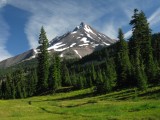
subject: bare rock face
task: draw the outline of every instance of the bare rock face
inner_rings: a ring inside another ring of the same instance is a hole
[[[116,41],[101,33],[95,30],[90,26],[82,22],[81,24],[73,29],[73,31],[65,33],[64,35],[56,37],[49,42],[49,45],[48,50],[51,54],[54,52],[56,52],[61,57],[66,59],[79,58],[81,59],[83,57],[90,54],[95,51],[112,44]],[[25,52],[21,54],[11,58],[4,60],[0,62],[0,68],[4,68],[27,60],[30,60],[36,57],[38,52],[37,53],[37,49],[32,49],[30,50]]]
[[[87,55],[92,53],[93,51],[98,50],[115,42],[116,41],[103,34],[98,32],[88,25],[82,22],[79,26],[78,26],[72,31],[65,34],[61,36],[57,37],[50,41],[48,50],[52,50],[53,49],[60,54],[60,57],[70,58],[72,56],[68,56],[69,54],[67,53],[73,53],[76,55],[71,55],[74,57],[81,58]]]

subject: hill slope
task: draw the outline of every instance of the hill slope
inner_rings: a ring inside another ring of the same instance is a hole
[[[55,52],[61,57],[65,58],[66,59],[78,58],[78,59],[90,54],[94,52],[95,51],[99,50],[116,42],[116,41],[101,33],[97,31],[90,26],[82,22],[80,25],[73,29],[73,31],[65,33],[64,35],[56,37],[49,42],[48,50],[51,54]],[[37,46],[37,49],[32,49],[25,52],[21,54],[11,58],[4,60],[0,62],[0,68],[3,68],[8,67],[21,62],[23,61],[30,60],[36,57],[38,52],[37,53],[38,48]]]
[[[43,96],[39,96],[25,99],[13,100],[0,100],[0,112],[1,120],[11,120],[9,119],[16,120],[18,119],[23,120],[31,120],[29,119],[36,120],[52,119],[65,120],[76,120],[74,119],[81,120],[118,120],[159,120],[160,116],[159,114],[160,110],[160,87],[153,87],[148,89],[145,91],[139,91],[136,89],[128,89],[116,92],[109,93],[104,95],[98,95],[93,94],[93,89],[87,89],[76,91],[69,92],[65,93],[58,93],[53,95]],[[65,88],[65,92],[66,90],[68,88]]]

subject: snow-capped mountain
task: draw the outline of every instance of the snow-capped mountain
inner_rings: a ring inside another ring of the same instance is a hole
[[[70,32],[68,32],[61,36],[56,37],[49,42],[49,44],[48,51],[51,53],[55,52],[59,54],[60,57],[63,57],[67,59],[74,58],[81,58],[87,55],[92,53],[92,52],[100,49],[104,47],[114,43],[116,41],[101,33],[95,30],[90,26],[82,22],[82,23]],[[5,60],[0,62],[0,67],[7,67],[12,65],[23,61],[32,59],[36,57],[37,56],[37,52],[38,46],[37,49],[34,49],[27,51],[26,52],[11,58]]]
[[[70,58],[74,57],[81,58],[84,56],[89,54],[96,50],[100,49],[101,48],[109,45],[115,42],[116,41],[103,34],[98,32],[95,30],[90,26],[82,22],[79,26],[77,26],[74,30],[63,35],[55,38],[49,42],[49,46],[48,51],[53,50],[59,53],[60,55],[60,57],[65,57]]]

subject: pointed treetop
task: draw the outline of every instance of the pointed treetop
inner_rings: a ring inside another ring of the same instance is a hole
[[[124,35],[121,28],[119,28],[119,33],[118,37],[120,41],[124,40]]]
[[[43,26],[42,25],[39,37],[39,42],[38,40],[39,44],[41,44],[45,41],[48,42],[48,40],[46,34],[46,33]]]
[[[44,27],[42,25],[41,29],[41,33],[45,33]]]

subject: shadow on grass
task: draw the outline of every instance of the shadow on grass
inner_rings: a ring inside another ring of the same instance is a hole
[[[60,114],[58,115],[66,114],[62,112],[58,112],[50,111],[44,108],[40,107],[41,110],[47,113],[56,114]]]
[[[40,109],[46,113],[54,114],[61,115],[68,115],[67,111],[66,113],[64,112],[62,112],[50,111],[44,108],[40,107]],[[81,116],[87,118],[85,117],[91,118],[92,116],[85,114],[87,115],[83,115],[79,114],[78,116]]]
[[[102,100],[106,100],[111,98],[117,100],[126,100],[134,96],[135,92],[135,90],[133,89],[129,89],[131,90],[126,90],[116,93],[109,93],[99,98]]]
[[[98,96],[100,94],[96,94],[93,92],[89,93],[79,94],[78,95],[70,96],[58,98],[48,99],[44,100],[40,100],[28,101],[29,106],[30,105],[35,102],[48,102],[57,101],[70,100],[82,99],[90,97]]]
[[[147,97],[149,99],[160,99],[160,89],[148,88],[147,91],[140,91],[136,89],[123,90],[123,91],[113,93],[109,93],[105,95],[100,97],[101,100],[113,99],[116,100],[125,100],[138,98]]]
[[[63,106],[67,108],[72,108],[81,106],[89,104],[90,103],[85,102],[87,103],[83,103],[74,105]]]
[[[128,112],[136,112],[144,110],[146,110],[151,109],[149,110],[154,109],[160,108],[158,107],[160,106],[149,104],[142,104],[144,105],[136,106],[134,107],[129,110]]]
[[[148,96],[150,99],[155,98],[159,98],[160,100],[160,89],[157,89],[159,90],[148,91],[139,95],[139,97],[141,97]]]
[[[69,100],[82,99],[90,97],[93,97],[97,95],[93,93],[88,93],[84,94],[81,94],[73,96],[61,98],[54,99],[57,100]]]

